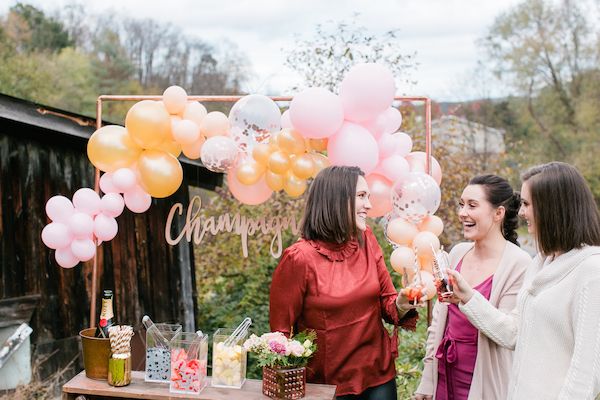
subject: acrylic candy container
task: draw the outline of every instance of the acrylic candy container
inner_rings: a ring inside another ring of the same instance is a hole
[[[170,388],[170,393],[193,394],[198,394],[207,384],[208,335],[199,335],[194,332],[179,332],[171,341],[171,365]]]
[[[213,349],[211,386],[218,387],[235,388],[240,389],[246,380],[246,375],[247,353],[242,344],[246,341],[247,331],[242,334],[236,336],[234,341],[228,340],[234,331],[233,329],[220,328],[215,333],[213,337]]]
[[[147,331],[146,334],[146,358],[145,381],[152,382],[169,383],[170,379],[171,353],[169,348],[164,348],[157,344],[153,335]],[[173,324],[157,323],[155,325],[163,336],[169,342],[179,333],[181,332],[182,326],[178,324]]]

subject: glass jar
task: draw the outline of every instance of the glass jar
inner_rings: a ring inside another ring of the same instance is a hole
[[[246,375],[247,353],[243,346],[244,341],[246,340],[247,332],[236,341],[232,343],[224,343],[233,332],[233,329],[219,328],[213,336],[213,349],[211,386],[218,387],[235,388],[240,389],[246,380]]]
[[[306,378],[306,367],[290,368],[279,368],[263,367],[262,391],[264,395],[274,399],[299,399],[305,396]]]
[[[174,393],[193,394],[198,394],[207,384],[208,335],[199,335],[195,332],[179,332],[171,341],[171,361],[170,392]]]
[[[171,359],[170,348],[165,348],[158,346],[154,337],[146,331],[146,356],[145,381],[150,382],[168,383],[170,381],[171,369]],[[182,326],[178,324],[173,324],[159,323],[155,325],[169,343],[182,329]]]
[[[125,386],[131,383],[131,353],[130,352],[126,353],[111,353],[108,363],[108,378],[107,378],[109,385],[114,386]]]

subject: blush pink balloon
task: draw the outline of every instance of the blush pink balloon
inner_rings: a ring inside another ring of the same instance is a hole
[[[295,96],[290,103],[289,112],[291,122],[293,126],[303,137],[310,138],[325,138],[331,136],[339,129],[343,122],[344,116],[342,105],[340,98],[326,89],[317,87],[304,90]]]
[[[51,249],[57,249],[65,247],[69,245],[73,239],[72,235],[68,228],[65,224],[58,222],[52,222],[44,227],[41,234],[41,237],[44,244]]]
[[[390,156],[395,153],[398,147],[399,142],[393,135],[386,133],[382,134],[377,143],[379,151],[379,158],[384,159]]]
[[[74,256],[83,262],[88,261],[92,259],[96,253],[96,246],[91,239],[75,239],[71,244],[71,251]]]
[[[375,138],[378,139],[380,138],[382,134],[395,132],[400,126],[402,121],[402,117],[400,112],[397,108],[390,107],[381,113],[375,118],[361,123],[361,125],[368,129]]]
[[[62,267],[67,269],[75,267],[80,261],[76,256],[72,253],[70,244],[66,247],[62,248],[56,250],[55,254],[55,258],[58,264]]]
[[[112,173],[105,173],[100,177],[99,184],[100,188],[103,193],[119,193],[119,189],[115,186],[112,180]]]
[[[133,212],[138,213],[142,213],[146,211],[150,208],[152,200],[151,196],[146,192],[138,184],[133,189],[125,193],[124,194],[124,201],[127,208]]]
[[[426,153],[421,151],[409,153],[405,158],[409,165],[410,172],[425,172],[426,158]],[[442,176],[442,172],[441,167],[437,160],[432,156],[432,170],[430,174],[434,179],[439,186],[441,184]]]
[[[47,201],[45,209],[48,216],[53,222],[57,222],[66,223],[75,211],[72,202],[67,197],[57,195],[52,197]]]
[[[73,204],[76,210],[82,212],[86,213],[91,216],[97,215],[100,211],[100,198],[98,194],[93,190],[89,188],[81,188],[76,191],[73,196]]]
[[[95,217],[94,223],[94,235],[99,239],[103,241],[109,241],[113,239],[116,235],[118,231],[118,225],[115,219],[111,217],[104,214],[100,214]]]
[[[379,152],[377,143],[371,134],[362,126],[344,121],[341,128],[334,136],[329,139],[327,146],[327,152],[331,165],[339,165],[356,166],[360,167],[365,174],[370,174],[376,167],[379,159],[378,154]]]
[[[372,174],[366,176],[366,180],[370,190],[371,194],[370,196],[371,208],[366,214],[370,217],[379,217],[384,215],[391,211],[392,211],[391,192],[391,188],[392,182],[380,175],[372,173]]]
[[[135,186],[137,182],[137,178],[135,173],[132,169],[128,168],[120,168],[113,172],[111,180],[114,187],[121,193],[131,190]]]
[[[76,212],[68,219],[68,226],[74,237],[79,239],[90,238],[93,232],[93,221],[92,217],[88,214],[83,212]]]
[[[172,125],[172,133],[174,140],[182,145],[186,145],[191,144],[197,141],[200,137],[200,128],[194,121],[184,119]]]
[[[187,104],[187,95],[186,91],[182,88],[178,86],[169,86],[163,93],[163,102],[165,107],[170,114],[180,114],[184,111]]]
[[[187,103],[183,115],[183,119],[194,121],[199,127],[207,113],[206,108],[200,103],[196,101]]]
[[[381,113],[391,106],[394,98],[396,89],[393,75],[387,68],[381,65],[373,63],[358,64],[351,68],[344,78],[340,87],[340,97],[342,101],[344,112],[344,118],[349,121],[356,122],[364,122],[375,118]]]
[[[289,109],[282,113],[281,120],[281,128],[284,129],[289,129],[293,128],[293,126],[290,119],[290,114]]]
[[[401,179],[406,174],[409,172],[409,165],[405,158],[396,154],[394,154],[382,160],[378,165],[377,172],[381,174],[393,183]]]
[[[396,149],[396,154],[404,157],[409,154],[412,150],[413,143],[411,137],[407,134],[403,132],[398,132],[392,135],[397,139],[398,145]]]
[[[234,197],[243,204],[250,205],[257,205],[266,202],[271,196],[273,192],[266,183],[264,176],[256,183],[252,185],[245,185],[239,182],[235,173],[227,173],[227,181],[228,187]]]
[[[101,212],[105,214],[110,217],[115,218],[119,216],[123,212],[124,208],[124,199],[120,194],[116,193],[108,193],[102,197],[101,202]]]

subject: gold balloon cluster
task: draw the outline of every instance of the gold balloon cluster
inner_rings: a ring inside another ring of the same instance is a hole
[[[296,131],[290,128],[286,128],[271,136],[268,143],[257,143],[252,150],[252,158],[248,157],[237,165],[234,172],[240,183],[247,185],[253,185],[264,176],[266,183],[272,191],[284,190],[291,198],[301,196],[307,188],[307,180],[316,176],[321,170],[329,165],[329,159],[320,152],[327,149],[327,139],[305,139]]]

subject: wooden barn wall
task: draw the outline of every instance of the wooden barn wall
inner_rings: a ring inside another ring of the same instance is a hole
[[[71,198],[74,192],[81,187],[93,187],[94,170],[86,156],[86,141],[31,126],[5,120],[0,122],[0,299],[39,294],[41,299],[32,319],[32,342],[39,348],[48,347],[42,353],[51,352],[64,341],[76,340],[78,332],[89,325],[92,262],[83,263],[71,269],[63,269],[56,264],[53,251],[48,249],[41,241],[40,232],[48,222],[45,212],[45,203],[51,196],[59,194]],[[98,259],[98,295],[97,316],[100,311],[100,293],[102,289],[113,289],[115,297],[115,313],[118,322],[141,328],[141,316],[148,313],[156,321],[179,321],[188,329],[194,328],[195,289],[192,253],[186,241],[174,247],[167,245],[164,236],[165,222],[168,211],[174,202],[188,203],[188,189],[185,180],[179,191],[167,199],[154,199],[149,211],[142,214],[135,214],[127,210],[118,218],[119,232],[112,241],[101,246]],[[184,175],[194,175],[194,181],[206,179],[216,182],[215,175],[194,166],[192,172],[187,171]],[[61,346],[67,352],[61,356],[65,360],[74,352],[72,343]],[[184,224],[181,217],[174,222],[179,225]]]

